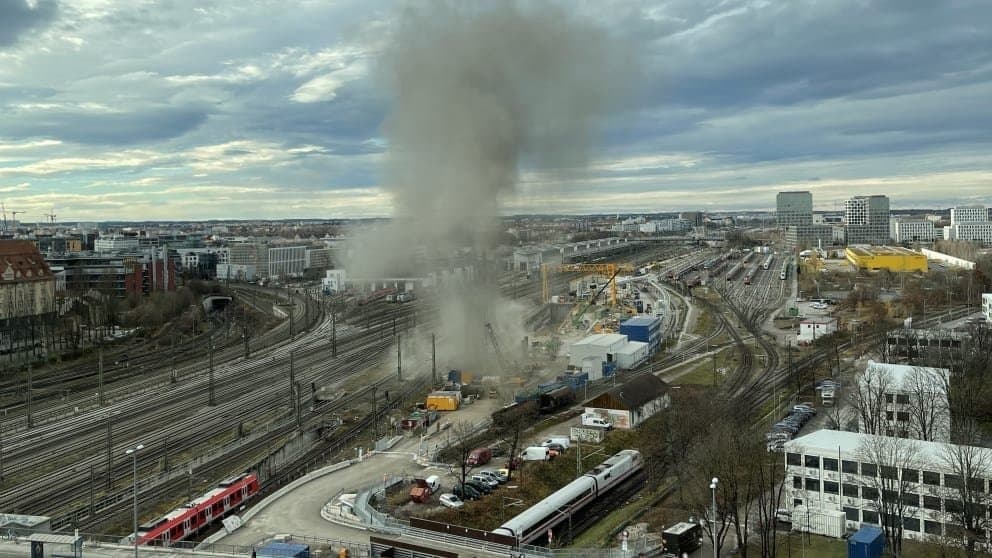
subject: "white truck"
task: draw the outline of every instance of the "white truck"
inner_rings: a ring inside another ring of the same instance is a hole
[[[581,421],[582,426],[587,427],[593,427],[602,428],[606,430],[612,429],[613,425],[607,420],[602,418],[598,415],[592,413],[582,414]]]
[[[550,457],[550,452],[549,448],[542,446],[534,446],[523,449],[519,456],[522,461],[547,461]]]

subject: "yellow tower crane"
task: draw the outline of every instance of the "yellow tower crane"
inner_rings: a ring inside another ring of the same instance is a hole
[[[621,272],[634,272],[634,267],[627,264],[605,263],[601,264],[580,263],[576,264],[567,264],[555,265],[545,264],[541,266],[542,278],[542,302],[547,303],[550,299],[549,271],[566,272],[579,272],[589,274],[599,274],[605,276],[610,290],[610,305],[616,305],[618,298],[616,279],[617,274]]]

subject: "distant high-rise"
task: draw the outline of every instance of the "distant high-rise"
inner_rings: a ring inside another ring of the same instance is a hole
[[[977,223],[989,221],[988,215],[988,211],[986,207],[981,205],[971,205],[969,206],[959,206],[951,208],[950,213],[950,225],[969,223]]]
[[[812,194],[808,191],[792,191],[788,192],[778,192],[776,199],[776,222],[779,227],[786,227],[802,225],[810,225],[813,223],[812,208]]]
[[[890,234],[890,208],[889,197],[882,195],[874,195],[870,196],[856,196],[845,201],[846,240],[848,244],[887,244]]]
[[[987,245],[992,244],[992,223],[989,219],[988,209],[981,205],[972,205],[970,206],[959,206],[951,209],[951,224],[943,228],[943,235],[946,240],[953,240],[978,241]]]

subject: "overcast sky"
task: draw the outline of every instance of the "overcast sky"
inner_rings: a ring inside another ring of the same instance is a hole
[[[381,127],[390,102],[375,76],[376,57],[402,4],[377,0],[206,2],[197,1],[0,0],[0,199],[27,221],[42,220],[53,207],[59,219],[349,218],[390,214],[390,198],[378,188],[387,145]],[[589,0],[564,4],[599,23],[640,52],[639,76],[618,111],[600,125],[590,168],[551,175],[521,169],[523,184],[505,206],[508,213],[772,209],[776,192],[783,189],[811,189],[817,209],[833,209],[838,201],[855,194],[888,193],[894,208],[992,202],[992,32],[992,1],[912,0],[740,1],[687,0],[650,2]]]

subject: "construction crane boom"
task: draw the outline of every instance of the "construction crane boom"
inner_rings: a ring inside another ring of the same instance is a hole
[[[500,367],[505,376],[509,377],[512,373],[511,365],[503,354],[491,323],[487,322],[485,326],[490,342],[492,345]]]
[[[542,294],[544,303],[549,302],[549,268],[555,268],[560,272],[572,272],[595,273],[600,274],[607,277],[607,283],[610,288],[610,302],[612,306],[617,304],[618,296],[616,282],[616,276],[621,272],[634,272],[634,267],[628,264],[607,263],[601,264],[580,263],[578,264],[562,264],[558,266],[554,266],[546,264],[542,266]]]

